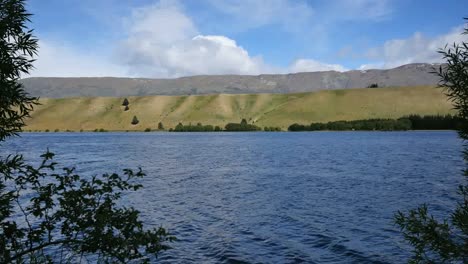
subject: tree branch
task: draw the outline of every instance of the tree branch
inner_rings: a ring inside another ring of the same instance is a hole
[[[39,245],[35,247],[31,247],[30,249],[23,251],[13,256],[8,260],[12,261],[15,260],[23,256],[31,253],[49,246],[56,245],[71,243],[81,243],[84,241],[73,239],[69,239],[65,240],[58,240],[49,242]]]

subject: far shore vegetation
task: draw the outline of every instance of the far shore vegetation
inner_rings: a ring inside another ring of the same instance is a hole
[[[457,130],[462,120],[459,117],[448,114],[443,116],[439,115],[429,115],[425,116],[413,115],[396,119],[371,119],[348,121],[338,121],[323,123],[312,123],[309,125],[304,125],[295,123],[288,127],[288,131],[319,131],[323,130],[336,131],[356,130],[365,131],[394,131],[417,130]]]
[[[205,125],[201,123],[193,124],[192,123],[186,124],[180,123],[173,128],[165,129],[163,123],[159,122],[155,128],[147,127],[140,130],[110,130],[102,128],[98,128],[90,130],[71,130],[67,129],[63,130],[56,129],[36,130],[25,130],[25,132],[100,132],[172,132],[260,132],[258,131],[270,132],[291,131],[289,132],[312,131],[396,131],[419,130],[458,130],[462,120],[456,115],[446,114],[448,115],[412,115],[406,116],[396,119],[380,118],[345,121],[346,120],[319,123],[321,122],[315,122],[308,124],[300,124],[296,123],[292,124],[285,130],[278,126],[269,126],[261,127],[254,124],[249,124],[246,119],[242,119],[240,123],[228,123],[223,127],[209,124]]]

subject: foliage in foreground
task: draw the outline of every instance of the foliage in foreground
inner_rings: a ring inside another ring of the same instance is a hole
[[[42,156],[42,161],[38,167],[27,164],[21,155],[10,155],[6,157],[0,157],[0,263],[27,263],[80,262],[84,257],[94,262],[119,262],[126,263],[131,260],[142,262],[148,261],[150,255],[157,255],[160,251],[168,248],[166,243],[174,239],[162,228],[145,229],[139,217],[139,212],[134,209],[118,205],[120,197],[126,192],[139,190],[138,180],[145,175],[141,170],[135,173],[131,170],[125,169],[123,177],[116,174],[105,174],[100,177],[94,176],[86,179],[76,174],[74,168],[64,168],[58,173],[52,153],[48,152]],[[26,94],[19,80],[21,74],[27,74],[32,67],[33,57],[37,52],[37,40],[26,26],[30,16],[25,9],[25,0],[0,0],[0,143],[22,131],[24,121],[37,103],[37,99]]]
[[[123,193],[130,191],[136,191],[142,187],[137,180],[145,175],[141,170],[135,173],[131,170],[124,170],[123,176],[116,174],[104,174],[99,177],[93,176],[88,179],[80,177],[73,168],[56,169],[57,165],[53,160],[54,154],[48,152],[41,156],[43,160],[37,168],[26,164],[22,156],[11,156],[0,162],[0,175],[2,175],[0,189],[2,193],[0,207],[1,214],[0,219],[2,234],[0,238],[0,263],[15,262],[19,263],[30,262],[39,262],[67,261],[85,258],[97,258],[101,261],[108,262],[118,261],[124,263],[133,259],[144,260],[150,254],[157,255],[160,251],[170,248],[164,243],[174,240],[162,227],[151,230],[145,230],[137,210],[117,205]],[[15,219],[10,218],[14,211]]]
[[[458,194],[461,196],[454,210],[447,219],[439,221],[429,213],[426,205],[421,206],[406,213],[398,212],[395,217],[395,222],[402,230],[405,240],[412,245],[414,254],[410,260],[411,263],[468,263],[468,186],[467,181],[468,173],[468,169],[465,169],[463,182],[459,187]],[[466,141],[468,138],[468,43],[464,42],[460,45],[454,44],[451,48],[440,51],[446,61],[447,65],[441,66],[436,73],[440,78],[440,86],[445,88],[447,96],[452,100],[459,117],[462,121],[458,131],[461,138],[465,140],[464,147],[464,158],[466,163],[468,160],[468,145]],[[464,34],[468,34],[468,28],[465,28]]]

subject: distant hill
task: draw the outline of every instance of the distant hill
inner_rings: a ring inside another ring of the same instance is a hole
[[[341,73],[333,71],[299,73],[291,74],[265,74],[256,76],[242,75],[214,75],[185,77],[173,79],[116,78],[111,77],[95,78],[50,78],[46,77],[36,78],[27,78],[22,80],[25,86],[26,91],[35,96],[52,98],[73,97],[94,97],[103,96],[108,97],[131,96],[162,95],[190,95],[213,94],[246,94],[269,93],[292,93],[307,92],[330,89],[342,89],[366,87],[376,82],[380,87],[388,87],[436,85],[438,81],[438,77],[430,73],[434,65],[428,64],[408,64],[393,69],[383,70],[371,70],[361,71],[355,70]]]
[[[351,120],[375,118],[396,118],[411,114],[429,115],[453,113],[451,104],[440,88],[429,86],[413,87],[353,89],[285,94],[249,94],[231,95],[225,94],[181,96],[157,96],[127,97],[130,103],[128,111],[124,111],[123,98],[107,97],[84,97],[53,99],[41,98],[40,103],[32,114],[32,118],[27,120],[26,130],[71,130],[78,131],[82,129],[86,131],[102,128],[108,130],[137,130],[141,131],[147,128],[156,129],[158,122],[162,122],[166,128],[173,128],[180,122],[187,124],[200,123],[223,126],[229,122],[239,122],[244,117],[250,122],[260,126],[279,126],[285,129],[292,123],[307,124],[313,122],[322,122],[342,120]],[[137,126],[131,125],[132,117],[136,115],[140,122]]]

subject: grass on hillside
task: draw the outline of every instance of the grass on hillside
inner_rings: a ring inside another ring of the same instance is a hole
[[[52,130],[92,131],[99,129],[124,131],[129,130],[143,130],[147,128],[156,129],[159,122],[163,123],[166,129],[174,127],[180,122],[184,124],[197,123],[216,125],[223,127],[228,122],[238,122],[243,118],[261,127],[268,126],[278,126],[284,129],[293,123],[307,124],[313,122],[324,122],[342,120],[353,120],[375,118],[398,118],[409,114],[430,115],[453,113],[451,104],[440,88],[424,86],[416,87],[380,88],[372,88],[337,90],[327,90],[315,92],[288,94],[248,94],[230,95],[226,94],[182,96],[158,96],[128,97],[130,111],[124,111],[124,106],[121,105],[124,98],[98,97],[90,98],[71,98],[53,99],[43,98],[27,122],[26,130]],[[137,116],[140,122],[136,125],[131,125],[132,116]]]

